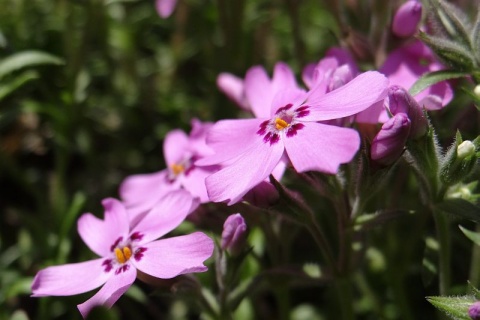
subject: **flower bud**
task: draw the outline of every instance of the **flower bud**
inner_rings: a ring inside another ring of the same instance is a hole
[[[392,26],[392,30],[395,35],[399,37],[409,37],[415,34],[422,16],[422,5],[419,1],[413,0],[409,0],[399,7],[394,16]]]
[[[428,129],[428,122],[421,107],[409,93],[403,88],[399,86],[390,86],[388,94],[388,100],[389,108],[392,114],[395,115],[399,113],[403,113],[407,115],[411,122],[411,126],[409,138],[415,139],[419,138],[423,136],[427,133]]]
[[[380,131],[373,140],[371,147],[371,159],[378,163],[386,166],[392,164],[400,157],[404,150],[405,145],[410,132],[411,122],[407,115],[403,113],[399,113],[384,123]]]
[[[457,158],[458,160],[462,160],[475,154],[475,146],[471,141],[465,140],[467,141],[463,141],[457,148]]]
[[[474,303],[469,307],[468,314],[472,320],[480,320],[480,301],[478,301]]]
[[[236,255],[240,253],[245,243],[247,234],[247,227],[245,223],[244,218],[238,213],[229,216],[226,220],[223,227],[221,243],[221,248],[224,250],[229,250],[232,255]]]

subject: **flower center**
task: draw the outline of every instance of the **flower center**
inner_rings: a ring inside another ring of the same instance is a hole
[[[138,232],[135,232],[126,239],[120,237],[114,242],[110,248],[112,254],[111,258],[103,260],[102,266],[107,273],[114,269],[116,274],[127,271],[130,267],[130,263],[127,262],[132,258],[139,262],[142,259],[147,248],[141,247],[138,246],[137,242],[141,240],[144,235]]]
[[[288,103],[287,105],[277,110],[274,117],[261,123],[257,132],[257,134],[263,136],[264,143],[269,143],[272,145],[280,140],[280,133],[285,132],[286,137],[291,137],[297,134],[297,131],[303,128],[305,126],[297,119],[304,117],[309,114],[309,106],[301,106],[295,109],[296,110],[291,110],[293,105]]]
[[[129,260],[132,255],[132,251],[131,251],[130,247],[126,246],[121,249],[117,247],[114,251],[115,254],[118,262],[122,264]]]
[[[176,163],[170,166],[171,169],[173,174],[176,175],[178,175],[184,172],[185,170],[185,166],[182,164],[178,164]]]
[[[276,118],[275,121],[275,128],[280,131],[288,127],[289,125],[290,124],[281,118]]]

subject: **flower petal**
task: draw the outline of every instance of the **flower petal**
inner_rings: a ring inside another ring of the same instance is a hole
[[[110,252],[110,247],[119,237],[128,235],[129,227],[129,220],[124,205],[118,200],[112,198],[108,198],[101,201],[105,209],[105,219],[102,220],[89,213],[82,215],[77,222],[77,230],[82,239],[92,251],[101,256],[107,256]]]
[[[264,68],[260,66],[254,66],[249,69],[246,74],[244,83],[245,87],[245,92],[247,99],[250,104],[252,111],[257,118],[266,118],[270,116],[270,108],[273,94],[271,88],[271,82]]]
[[[353,157],[357,151],[360,145],[360,139],[358,133],[352,129],[316,123],[306,123],[302,129],[297,131],[296,136],[285,138],[285,148],[294,168],[299,172],[314,170],[333,174],[337,173],[340,164],[349,162]]]
[[[156,10],[160,17],[164,18],[168,18],[173,12],[175,8],[177,1],[178,0],[156,0]]]
[[[135,227],[132,231],[132,233],[138,232],[143,234],[143,238],[139,241],[139,244],[147,243],[162,236],[176,228],[180,223],[184,221],[188,214],[195,209],[194,203],[197,203],[189,192],[182,190],[177,190],[169,193],[162,197],[148,213]]]
[[[284,151],[284,144],[280,141],[272,145],[265,143],[260,136],[255,140],[245,140],[244,144],[251,147],[226,166],[226,167],[206,178],[206,183],[207,191],[211,200],[215,202],[219,202],[229,200],[229,205],[238,202],[247,192],[269,176],[280,161]]]
[[[32,297],[53,296],[65,296],[74,295],[90,291],[102,285],[111,277],[111,273],[105,272],[102,263],[106,259],[102,258],[79,263],[68,264],[48,267],[39,271],[34,278],[32,285]]]
[[[245,142],[259,137],[256,132],[260,129],[260,124],[266,119],[240,119],[238,120],[227,120],[217,121],[207,134],[207,144],[214,150],[215,154],[196,161],[194,165],[204,166],[218,164],[236,157],[250,147]]]
[[[205,184],[205,178],[218,170],[220,166],[210,166],[206,167],[195,167],[185,176],[181,177],[181,183],[185,190],[189,191],[192,195],[199,198],[201,203],[205,203],[209,202],[209,198],[207,192]]]
[[[208,269],[202,263],[212,255],[214,247],[213,241],[203,233],[197,232],[192,234],[154,241],[143,246],[146,250],[143,257],[139,261],[133,260],[132,261],[136,268],[145,273],[158,278],[167,279],[172,278],[181,274],[196,272],[203,272]]]
[[[169,170],[163,170],[158,172],[147,174],[140,174],[128,176],[121,184],[119,192],[124,204],[127,208],[129,219],[132,226],[136,224],[144,214],[148,212],[158,201],[162,197],[169,192],[180,188],[180,184],[175,181],[171,183],[168,179]]]
[[[275,65],[272,80],[272,93],[274,94],[284,89],[296,89],[298,88],[295,76],[292,70],[289,65],[283,62],[277,62]]]
[[[233,101],[244,110],[249,111],[250,108],[246,100],[244,88],[244,80],[232,74],[228,73],[220,73],[217,78],[217,87],[224,93]]]
[[[186,133],[181,130],[177,129],[171,131],[166,135],[163,146],[164,155],[166,162],[169,167],[175,164],[182,162],[185,158],[189,157],[189,143],[190,145],[189,139]]]
[[[97,293],[92,297],[88,300],[81,304],[77,305],[78,308],[84,318],[86,318],[91,309],[96,306],[102,305],[108,308],[112,307],[115,302],[125,293],[132,284],[136,278],[136,269],[130,266],[130,268],[118,274],[113,275]]]
[[[317,93],[315,88],[305,104],[311,106],[309,115],[305,116],[301,121],[320,121],[341,118],[355,114],[367,108],[377,102],[385,98],[387,93],[388,79],[380,73],[372,71],[361,74],[346,84],[326,94]]]

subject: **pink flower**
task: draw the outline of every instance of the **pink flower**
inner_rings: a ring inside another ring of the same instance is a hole
[[[176,6],[177,2],[177,0],[156,0],[156,10],[160,17],[164,18],[168,18],[173,12]]]
[[[217,86],[221,91],[227,95],[227,97],[237,104],[241,108],[247,111],[250,111],[250,107],[246,99],[244,87],[244,80],[230,73],[224,72],[218,75],[217,80]]]
[[[179,190],[166,195],[145,218],[132,228],[124,206],[118,200],[110,198],[102,201],[105,211],[105,219],[101,220],[89,213],[80,216],[77,227],[80,236],[90,249],[97,254],[100,258],[84,262],[48,267],[38,272],[32,284],[33,297],[52,296],[66,296],[79,294],[103,286],[92,298],[77,306],[84,318],[95,305],[111,307],[130,286],[134,281],[138,270],[157,278],[168,279],[185,273],[202,272],[208,270],[202,263],[212,255],[214,245],[212,240],[201,232],[154,241],[177,227],[191,211],[192,199],[187,192]]]
[[[422,5],[420,1],[414,0],[409,0],[399,7],[394,16],[392,26],[392,30],[395,35],[401,37],[408,37],[412,36],[416,33],[420,21],[422,16]]]
[[[190,192],[192,196],[200,199],[200,202],[204,203],[209,201],[204,181],[206,177],[216,171],[219,168],[215,166],[199,167],[194,165],[195,160],[214,153],[206,144],[205,139],[207,130],[211,127],[211,123],[203,123],[197,120],[192,120],[192,132],[188,136],[181,130],[174,130],[168,133],[164,142],[164,154],[168,168],[155,173],[133,175],[126,178],[121,184],[119,193],[132,219],[141,219],[141,215],[151,209],[162,196],[173,190],[184,189]]]
[[[349,162],[358,150],[360,142],[358,134],[355,130],[318,123],[317,122],[345,117],[359,112],[385,97],[388,81],[384,76],[376,72],[366,72],[343,86],[326,94],[316,87],[307,93],[294,87],[273,92],[264,89],[264,79],[259,71],[257,81],[251,81],[247,93],[258,119],[225,120],[217,122],[208,133],[207,142],[215,152],[214,156],[205,158],[205,162],[213,161],[222,164],[224,168],[205,179],[209,198],[216,202],[229,200],[229,204],[235,203],[251,189],[267,178],[284,157],[288,157],[294,168],[299,172],[314,170],[335,174],[340,164]]]

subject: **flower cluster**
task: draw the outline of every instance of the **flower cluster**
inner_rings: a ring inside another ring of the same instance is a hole
[[[39,271],[32,285],[33,296],[60,296],[78,294],[102,287],[93,297],[78,306],[84,318],[95,305],[112,306],[131,285],[139,272],[164,280],[186,273],[204,272],[208,268],[202,263],[212,255],[214,247],[212,239],[200,232],[161,240],[157,240],[176,228],[201,204],[212,202],[225,202],[229,205],[244,201],[261,206],[268,206],[278,200],[279,194],[269,181],[271,176],[280,181],[288,167],[297,173],[315,171],[331,175],[337,174],[342,166],[355,158],[364,141],[372,162],[382,167],[390,166],[400,158],[408,141],[424,137],[429,127],[426,111],[442,109],[452,98],[452,91],[447,81],[439,82],[414,95],[408,91],[422,74],[442,69],[441,65],[425,45],[411,37],[417,30],[421,15],[421,4],[416,1],[407,1],[394,17],[392,29],[396,35],[406,39],[400,47],[394,49],[377,69],[362,71],[350,53],[344,48],[331,48],[320,61],[305,66],[302,73],[303,85],[299,84],[292,69],[285,63],[279,62],[275,65],[272,76],[261,66],[252,66],[243,79],[229,73],[221,73],[217,79],[217,86],[241,108],[250,114],[250,118],[220,120],[214,124],[193,120],[190,134],[177,130],[170,131],[165,137],[163,151],[167,168],[153,173],[145,173],[129,176],[119,185],[120,200],[104,199],[105,216],[102,220],[89,213],[82,215],[78,221],[78,232],[85,243],[99,258],[90,261],[49,267]],[[246,240],[246,223],[239,213],[225,220],[220,249],[235,255],[242,251]],[[176,1],[157,0],[157,10],[164,18],[172,13]],[[374,124],[375,132],[372,137],[362,136],[357,129],[362,124]]]

